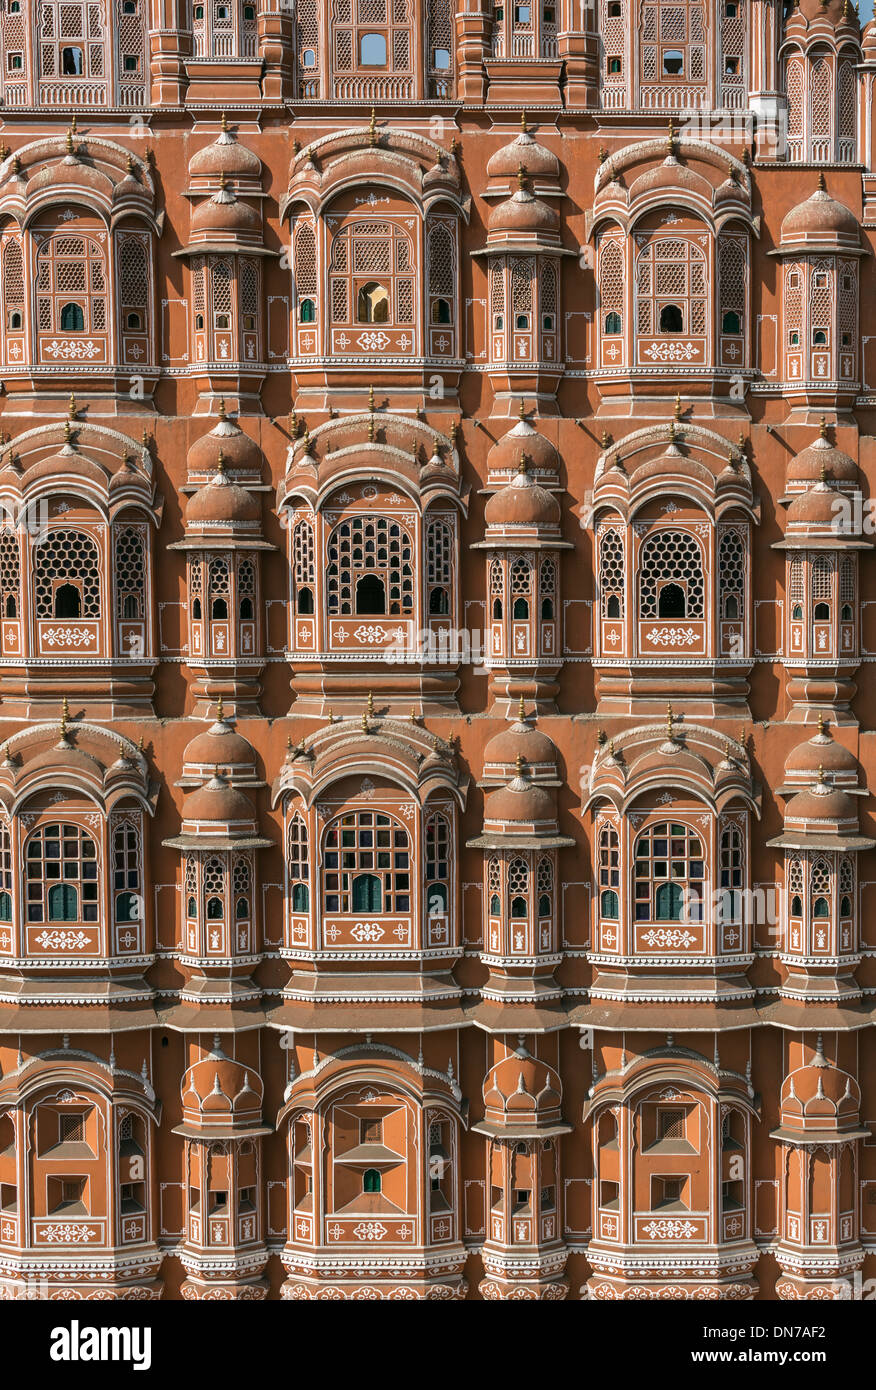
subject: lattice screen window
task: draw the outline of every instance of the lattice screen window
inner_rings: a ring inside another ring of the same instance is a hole
[[[18,536],[16,530],[10,527],[3,527],[0,531],[0,614],[5,618],[18,618],[21,612],[21,566]]]
[[[147,70],[146,37],[148,16],[146,12],[148,0],[116,0],[115,32],[118,57],[118,80],[125,87],[144,83]]]
[[[543,556],[539,565],[540,618],[544,621],[550,621],[554,619],[556,612],[557,580],[557,569],[555,560],[550,556]]]
[[[509,915],[513,918],[525,918],[528,914],[530,883],[530,875],[529,866],[523,858],[513,858],[508,865],[506,885]]]
[[[847,157],[854,159],[857,122],[857,92],[856,59],[854,55],[841,54],[839,59],[837,71],[838,111],[837,133],[840,141],[848,141],[850,147]],[[847,153],[840,149],[840,158]]]
[[[494,330],[501,331],[504,327],[505,301],[505,285],[504,268],[501,262],[494,262],[490,269],[490,311]]]
[[[746,248],[743,239],[724,235],[720,238],[718,253],[719,287],[719,330],[726,335],[742,335],[745,329],[746,285]]]
[[[841,348],[856,352],[858,341],[858,305],[859,301],[858,282],[858,266],[856,262],[842,262],[839,267],[838,278],[839,289],[838,300],[838,319],[839,343]]]
[[[257,0],[194,0],[191,11],[195,55],[199,57],[255,57],[258,52]]]
[[[60,78],[73,81],[77,79],[102,79],[106,77],[109,64],[105,45],[106,35],[102,17],[103,3],[72,3],[68,0],[39,0],[37,21],[39,37],[40,71],[42,78]]]
[[[840,568],[840,581],[839,586],[840,602],[845,606],[842,615],[843,621],[852,621],[856,596],[856,563],[853,557],[847,555],[843,558]]]
[[[315,544],[313,527],[306,521],[299,521],[295,526],[293,532],[293,580],[295,588],[296,608],[300,614],[312,614],[314,610],[314,591],[316,570],[315,557]]]
[[[415,289],[414,276],[415,259],[414,242],[405,229],[395,223],[366,221],[362,219],[341,230],[335,237],[332,245],[330,289],[332,323],[349,325],[376,324],[402,326],[414,324]]]
[[[622,85],[625,79],[624,66],[624,57],[626,46],[626,33],[628,0],[601,0],[599,30],[602,46],[602,68],[604,81],[611,85]]]
[[[228,558],[224,556],[215,556],[210,559],[207,570],[207,587],[209,598],[209,614],[212,620],[226,620],[229,616],[230,574],[230,566]]]
[[[719,79],[725,94],[738,88],[741,93],[745,85],[745,62],[746,16],[748,7],[743,0],[732,0],[731,4],[724,0],[720,7],[720,58]]]
[[[720,615],[724,620],[737,621],[743,617],[745,594],[747,546],[745,534],[735,529],[727,529],[722,532],[719,543],[718,566]]]
[[[68,618],[99,618],[101,614],[101,579],[98,547],[91,537],[81,532],[68,529],[58,529],[50,532],[48,538],[34,547],[33,568],[36,617],[41,618],[59,617]]]
[[[254,621],[255,613],[256,583],[256,569],[254,561],[250,555],[239,556],[237,562],[237,585],[238,615],[242,621]]]
[[[599,899],[601,916],[616,921],[619,916],[620,866],[620,843],[617,831],[612,825],[606,825],[600,830],[598,845],[598,876],[600,895]]]
[[[145,616],[146,594],[146,560],[145,535],[142,527],[126,526],[117,530],[115,536],[113,573],[116,602],[116,618],[122,620],[142,620]]]
[[[312,223],[300,220],[296,225],[293,238],[295,289],[298,320],[303,323],[312,323],[316,321],[316,309],[318,298],[317,252],[315,231]]]
[[[325,911],[329,913],[374,912],[380,913],[409,912],[411,908],[411,861],[409,836],[405,828],[390,815],[369,811],[358,811],[340,817],[329,825],[325,836],[323,862],[323,887]]]
[[[833,78],[832,63],[826,55],[815,59],[810,63],[809,87],[810,132],[814,145],[821,141],[829,141],[832,133]]]
[[[210,260],[208,266],[213,326],[218,330],[226,330],[232,327],[233,294],[234,276],[231,262],[222,260]]]
[[[704,618],[705,584],[701,550],[696,540],[688,533],[667,529],[660,529],[642,543],[639,556],[639,615],[643,620],[661,617]],[[678,601],[679,590],[683,601]]]
[[[10,829],[8,823],[0,820],[0,922],[12,922],[13,888],[13,871],[12,848]]]
[[[681,0],[677,3],[647,3],[642,6],[640,25],[640,75],[643,83],[664,83],[675,81],[691,84],[703,84],[707,76],[707,21],[705,7],[702,0]]]
[[[503,615],[504,575],[501,559],[494,556],[490,563],[489,582],[491,601],[491,613],[493,620],[500,620]]]
[[[721,916],[724,923],[741,921],[745,868],[743,835],[737,826],[729,825],[722,830],[719,848],[719,870],[721,894]]]
[[[796,348],[800,346],[803,321],[803,267],[798,263],[786,266],[784,286],[783,308],[785,325],[786,343],[789,348]]]
[[[414,41],[412,0],[333,0],[331,30],[334,37],[334,60],[336,73],[373,72],[408,74],[412,71]]]
[[[291,905],[293,911],[307,911],[309,907],[309,841],[307,825],[301,816],[296,814],[289,822],[287,834],[287,864],[291,893]]]
[[[149,300],[149,273],[147,244],[143,238],[126,235],[118,241],[118,292],[122,328],[127,331],[147,332],[147,315]]]
[[[707,329],[707,261],[702,247],[692,238],[653,239],[639,251],[636,266],[637,332],[645,336],[669,333],[682,333],[694,336],[705,336]]]
[[[842,916],[850,916],[853,904],[853,897],[855,890],[855,868],[853,860],[846,856],[841,859],[839,869],[839,891],[848,900],[841,903],[840,911]]]
[[[232,883],[235,919],[239,921],[250,917],[252,910],[252,865],[246,856],[239,855],[234,858],[232,874]]]
[[[789,579],[789,600],[791,604],[791,615],[794,620],[802,620],[803,612],[803,604],[805,597],[805,563],[802,557],[796,555],[791,563]]]
[[[81,332],[99,334],[106,333],[108,322],[108,296],[106,252],[96,238],[84,235],[60,233],[49,238],[38,252],[36,262],[37,327],[41,331],[55,333]]]
[[[823,858],[819,857],[814,860],[810,867],[809,885],[810,901],[810,908],[813,919],[830,918],[830,903],[833,889],[831,865]]]
[[[810,264],[809,285],[810,327],[811,343],[813,347],[829,347],[832,340],[831,328],[834,320],[835,297],[834,288],[834,274],[831,261],[820,259]]]
[[[112,837],[112,884],[114,899],[114,913],[116,922],[129,922],[137,920],[141,916],[140,905],[141,879],[140,872],[141,852],[139,827],[127,820],[114,826]]]
[[[430,225],[426,238],[427,258],[427,275],[430,321],[437,324],[442,323],[449,324],[455,321],[456,275],[456,250],[454,233],[451,224],[443,221]]]
[[[542,260],[539,278],[541,327],[544,332],[555,332],[557,325],[558,297],[558,280],[557,267],[552,261]]]
[[[408,532],[399,522],[383,517],[360,516],[340,523],[331,534],[328,549],[327,587],[328,609],[330,615],[411,614],[414,602],[413,542]]]
[[[599,290],[602,334],[611,336],[620,335],[623,331],[625,280],[624,251],[623,243],[619,239],[607,238],[600,243],[599,260]]]
[[[239,262],[239,276],[240,310],[242,321],[242,326],[245,331],[254,331],[258,328],[260,313],[261,293],[260,269],[257,261],[243,257]]]
[[[2,44],[2,71],[5,88],[15,87],[20,89],[26,81],[30,46],[28,42],[27,7],[21,3],[18,10],[13,13],[7,5],[3,5],[3,12],[0,16],[0,44]]]
[[[624,615],[624,591],[625,587],[624,546],[623,536],[616,530],[612,529],[602,533],[599,544],[600,566],[599,576],[601,617],[611,619],[622,619]]]
[[[531,329],[534,297],[534,285],[536,273],[536,264],[534,258],[517,259],[513,258],[510,262],[510,284],[512,327],[520,332]]]
[[[788,139],[794,143],[803,141],[805,128],[804,113],[805,71],[803,60],[798,57],[789,57],[785,64],[784,80],[788,114]]]
[[[425,544],[426,576],[428,612],[432,615],[446,615],[450,613],[455,554],[454,531],[447,521],[435,519],[428,522],[426,529]]]
[[[425,855],[425,877],[427,884],[427,909],[432,915],[446,911],[448,907],[448,889],[452,848],[452,835],[450,822],[444,814],[436,813],[429,816],[426,822],[424,839]]]
[[[834,569],[834,561],[832,557],[819,555],[811,562],[810,575],[810,597],[814,606],[813,615],[817,621],[828,621],[830,616],[829,606],[832,596],[832,584]]]
[[[538,902],[538,913],[541,918],[550,914],[552,910],[554,890],[554,877],[553,866],[550,859],[546,856],[542,856],[537,866],[536,883]]]
[[[442,98],[452,96],[455,44],[454,21],[455,6],[449,0],[426,0],[426,70],[428,78],[428,96]]]
[[[296,45],[299,74],[298,79],[299,95],[303,97],[312,97],[319,95],[318,74],[320,63],[319,32],[319,11],[318,0],[299,0],[296,9]]]
[[[702,920],[702,897],[706,874],[706,859],[703,841],[687,824],[666,822],[653,825],[641,833],[635,844],[634,865],[635,918],[639,921],[680,921],[684,915],[690,920]]]
[[[516,556],[512,561],[509,573],[509,583],[512,605],[512,619],[517,620],[526,620],[530,617],[534,575],[531,561],[525,556]]]
[[[12,331],[23,330],[24,326],[25,298],[24,270],[22,246],[19,239],[13,238],[6,242],[3,253],[3,280],[2,289],[5,308],[7,328]]]
[[[226,917],[226,900],[227,878],[225,864],[218,856],[212,856],[204,862],[202,868],[202,896],[205,920],[210,921],[224,921]]]
[[[99,863],[97,846],[93,838],[77,824],[55,823],[38,827],[28,839],[25,850],[25,873],[28,923],[57,922],[96,923],[99,915]]]

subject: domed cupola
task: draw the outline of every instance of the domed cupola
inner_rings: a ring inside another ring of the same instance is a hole
[[[482,783],[485,787],[507,783],[514,776],[520,759],[532,782],[552,786],[560,785],[557,767],[558,751],[552,740],[536,726],[535,719],[526,717],[524,700],[522,696],[516,721],[492,737],[485,746]]]
[[[542,486],[556,486],[559,481],[560,458],[556,446],[531,423],[521,402],[518,422],[500,438],[490,450],[487,457],[488,484],[505,482],[518,471],[521,459],[525,458],[529,470]]]
[[[246,486],[258,488],[261,484],[263,454],[256,441],[244,432],[236,421],[228,415],[224,399],[220,398],[218,406],[218,419],[213,428],[194,442],[187,454],[187,480],[184,491],[193,491],[213,477],[218,470],[221,456],[224,470],[234,481]]]
[[[784,846],[820,848],[839,847],[850,849],[871,848],[875,842],[859,835],[858,806],[850,795],[827,780],[824,767],[819,765],[818,778],[814,786],[800,790],[793,795],[784,810],[784,835],[768,843],[772,846]]]
[[[562,1084],[556,1069],[534,1058],[521,1043],[516,1050],[490,1068],[483,1085],[484,1120],[473,1126],[473,1131],[508,1138],[546,1137],[571,1132],[573,1127],[564,1120],[562,1114]]]
[[[209,192],[224,180],[234,182],[239,191],[261,192],[262,162],[254,152],[240,143],[229,130],[226,117],[223,112],[220,134],[216,141],[201,148],[189,161],[188,170],[190,186],[190,195]]]
[[[859,773],[858,762],[851,750],[834,739],[828,730],[823,714],[819,713],[817,732],[807,741],[796,746],[787,757],[784,768],[785,784],[777,789],[779,795],[791,797],[798,791],[813,787],[823,775],[836,788],[850,795],[867,795],[866,790],[858,786]]]
[[[842,451],[829,439],[826,423],[822,418],[818,437],[789,460],[786,473],[786,496],[779,500],[786,501],[792,496],[823,480],[843,493],[858,491],[859,469],[853,458]]]
[[[780,1129],[771,1136],[796,1141],[813,1142],[830,1137],[869,1137],[870,1130],[861,1127],[860,1118],[861,1091],[857,1081],[847,1072],[829,1063],[824,1055],[822,1039],[819,1035],[811,1061],[791,1071],[782,1084]]]
[[[258,775],[256,753],[249,741],[236,731],[224,714],[224,702],[221,696],[217,702],[215,722],[206,730],[196,735],[186,746],[183,756],[183,771],[177,785],[190,788],[200,786],[214,776],[221,775],[234,787],[263,787],[267,783]]]
[[[491,183],[488,192],[496,197],[503,190],[491,181],[502,181],[509,192],[520,172],[540,191],[555,192],[561,176],[559,158],[538,142],[528,128],[525,113],[521,118],[521,131],[514,140],[494,153],[487,162],[487,176]]]
[[[216,1045],[211,1053],[189,1067],[184,1075],[181,1087],[183,1122],[173,1130],[187,1137],[224,1139],[244,1134],[264,1134],[272,1132],[262,1121],[263,1084],[257,1072],[226,1056]]]
[[[510,531],[522,540],[529,533],[535,536],[549,535],[559,539],[560,506],[555,496],[535,481],[526,457],[522,454],[516,472],[510,482],[495,492],[486,503],[485,518],[489,534],[506,534]]]
[[[855,251],[860,250],[860,226],[853,212],[844,204],[833,198],[827,191],[823,174],[819,178],[818,187],[808,198],[794,207],[781,222],[780,247],[783,252],[820,250]]]
[[[560,248],[559,214],[546,203],[533,195],[522,167],[518,172],[518,189],[512,196],[496,206],[488,216],[488,247],[522,251],[543,248]]]
[[[253,207],[237,198],[223,174],[218,190],[196,208],[191,216],[189,251],[214,252],[261,249],[262,244],[261,217]]]

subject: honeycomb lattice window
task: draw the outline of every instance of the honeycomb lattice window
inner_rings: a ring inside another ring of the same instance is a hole
[[[620,334],[623,330],[625,291],[625,272],[623,244],[617,238],[608,238],[601,241],[599,255],[599,283],[600,315],[602,331],[609,334]]]
[[[703,338],[707,331],[707,261],[703,248],[692,238],[675,237],[652,240],[639,250],[636,265],[636,323],[638,333],[646,337],[674,331]]]
[[[299,95],[303,97],[314,96],[319,94],[318,77],[320,62],[319,29],[319,9],[318,0],[299,0],[296,9],[296,43]]]
[[[314,531],[310,523],[306,521],[300,521],[294,526],[293,537],[293,559],[294,577],[296,585],[307,585],[312,586],[315,582],[316,567],[315,560]]]
[[[599,550],[600,560],[599,580],[600,586],[600,611],[603,618],[623,618],[625,578],[624,568],[624,541],[622,535],[614,528],[601,533]]]
[[[117,618],[141,620],[145,617],[146,586],[146,566],[145,539],[142,527],[126,526],[117,531],[115,536],[113,576],[114,576]]]
[[[25,299],[23,254],[20,240],[12,238],[5,245],[3,257],[3,297],[7,318],[7,326],[14,327],[14,315],[23,315]],[[23,328],[23,316],[18,323]]]
[[[788,893],[797,895],[801,894],[803,890],[803,871],[802,862],[800,858],[796,856],[790,860],[788,867]]]
[[[36,262],[36,297],[38,329],[54,333],[79,332],[101,334],[106,332],[108,321],[107,307],[108,301],[107,272],[105,251],[98,241],[90,236],[63,233],[51,236],[38,251]]]
[[[21,566],[18,536],[15,530],[9,527],[0,528],[0,616],[7,618],[20,617],[21,607],[20,586],[21,582]]]
[[[63,588],[76,587],[80,596],[80,616],[84,618],[99,618],[101,614],[101,582],[98,547],[90,536],[75,530],[59,529],[50,532],[46,540],[35,547],[33,564],[36,614],[38,618],[55,617],[56,595],[59,590],[58,579],[63,576]]]
[[[77,824],[55,823],[37,827],[28,839],[25,849],[25,870],[28,923],[63,922],[97,923],[99,914],[99,864],[97,846],[93,838]]]
[[[316,242],[314,227],[310,222],[300,221],[296,226],[294,236],[294,253],[295,287],[299,309],[302,298],[316,298],[318,288]]]
[[[328,549],[327,586],[328,610],[331,615],[346,615],[376,613],[399,615],[412,613],[414,604],[413,542],[407,530],[398,522],[386,517],[358,516],[339,524],[331,534]]]
[[[718,566],[719,582],[719,600],[721,616],[726,619],[737,620],[742,618],[745,588],[747,541],[743,533],[734,529],[725,529],[721,535],[719,546]]]
[[[682,588],[685,597],[684,618],[702,618],[704,614],[704,601],[705,585],[700,548],[693,536],[686,533],[669,529],[661,529],[643,541],[639,558],[639,614],[641,619],[652,619],[660,616],[660,593],[668,583]]]

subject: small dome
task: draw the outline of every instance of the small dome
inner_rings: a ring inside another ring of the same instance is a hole
[[[494,153],[487,163],[487,178],[516,178],[521,170],[530,179],[559,180],[560,162],[554,154],[536,141],[525,125],[514,141]]]
[[[781,1093],[781,1125],[789,1130],[808,1131],[841,1131],[859,1127],[861,1094],[858,1083],[845,1071],[828,1063],[822,1051],[821,1038],[810,1063],[791,1072],[783,1081]]]
[[[858,765],[854,754],[842,744],[835,741],[826,730],[821,719],[818,731],[811,739],[796,746],[785,761],[785,775],[791,783],[810,784],[826,774],[832,784],[845,789],[858,786]]]
[[[561,1121],[562,1086],[559,1075],[552,1067],[534,1058],[522,1049],[494,1065],[487,1074],[483,1087],[485,1119],[495,1125],[506,1125],[510,1127],[530,1121],[536,1121],[545,1126]]]
[[[843,513],[847,506],[844,496],[825,482],[820,481],[795,497],[788,508],[787,525],[789,530],[797,528],[831,532],[840,530]]]
[[[500,731],[489,740],[484,750],[484,776],[492,779],[499,778],[505,779],[512,775],[519,758],[524,766],[530,779],[553,778],[557,776],[557,749],[552,740],[524,717],[522,710],[519,719],[509,727]]]
[[[797,483],[815,483],[823,478],[835,482],[856,482],[858,478],[858,467],[854,460],[831,443],[823,432],[813,443],[807,446],[789,462],[786,475],[788,484]]]
[[[219,771],[232,783],[239,778],[254,779],[256,775],[256,756],[252,745],[223,718],[220,711],[219,717],[208,729],[196,735],[186,746],[183,756],[183,777],[204,777]]]
[[[218,1126],[244,1129],[261,1124],[262,1114],[263,1085],[257,1072],[219,1053],[203,1058],[187,1069],[182,1080],[181,1091],[184,1122],[200,1128]]]
[[[557,474],[559,467],[559,455],[555,446],[543,435],[538,432],[522,414],[516,424],[490,449],[487,460],[488,470],[492,473],[517,470],[522,456],[526,458],[533,471]]]
[[[546,526],[557,527],[560,519],[560,506],[554,495],[536,482],[528,470],[522,466],[512,479],[489,498],[485,508],[485,520],[488,527],[515,526]]]
[[[185,829],[196,826],[204,833],[222,833],[226,827],[235,832],[255,833],[256,821],[255,808],[247,796],[240,790],[231,786],[225,777],[216,775],[190,796],[185,807],[183,823]]]
[[[673,193],[677,194],[681,190],[686,190],[698,197],[708,196],[711,200],[714,191],[706,178],[688,165],[681,162],[671,153],[660,164],[644,173],[634,180],[629,191],[630,201],[637,200],[646,195],[652,196],[656,192],[665,190],[671,205]]]
[[[781,226],[781,243],[837,244],[844,246],[859,246],[859,223],[850,209],[830,196],[824,187],[820,185],[810,197],[793,208],[785,217]]]
[[[227,129],[223,118],[223,128],[218,140],[198,150],[189,162],[188,171],[191,178],[236,178],[261,179],[262,163],[256,154],[238,141]]]
[[[530,833],[554,833],[557,826],[557,813],[553,795],[545,788],[534,783],[522,775],[522,766],[511,782],[488,795],[485,800],[484,813],[484,827],[535,827]]]
[[[190,226],[193,239],[207,241],[213,239],[221,241],[231,241],[239,237],[251,242],[260,239],[261,227],[259,215],[254,208],[236,198],[230,189],[224,186],[199,205],[192,214]]]
[[[263,460],[262,451],[256,442],[241,429],[237,423],[226,416],[224,401],[220,401],[219,418],[215,426],[192,445],[187,456],[187,469],[190,474],[205,474],[210,475],[216,471],[221,453],[226,468],[232,472],[253,472],[260,475]]]
[[[527,188],[521,187],[512,197],[503,201],[491,211],[488,220],[488,234],[501,233],[507,235],[532,236],[548,235],[554,240],[558,239],[559,218],[557,212],[532,194]]]
[[[186,526],[212,524],[259,523],[261,516],[260,504],[257,498],[246,488],[230,481],[223,467],[189,499],[186,510]]]
[[[829,784],[823,780],[823,774],[819,770],[819,779],[814,787],[802,790],[791,798],[785,810],[784,822],[786,831],[793,828],[811,833],[856,833],[858,828],[858,812],[854,799],[844,791]]]

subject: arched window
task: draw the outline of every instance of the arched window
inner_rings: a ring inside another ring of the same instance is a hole
[[[407,615],[413,611],[414,596],[413,545],[410,534],[400,523],[388,517],[358,515],[339,524],[331,534],[328,547],[327,588],[328,610],[331,615],[376,614]]]
[[[624,562],[624,543],[622,534],[618,530],[610,529],[601,533],[599,543],[600,568],[599,573],[600,601],[602,618],[623,618],[623,597],[625,585]]]
[[[226,873],[224,861],[216,855],[204,862],[202,873],[202,889],[205,917],[208,922],[224,921],[226,916]]]
[[[504,574],[501,560],[495,555],[490,564],[491,618],[495,621],[501,620],[503,615]]]
[[[142,915],[141,907],[140,836],[138,827],[132,822],[126,820],[115,826],[112,836],[112,885],[115,907],[115,921],[129,923],[139,920]]]
[[[411,0],[331,0],[329,11],[329,29],[332,45],[333,88],[332,95],[336,100],[370,100],[383,96],[389,87],[395,99],[409,98],[413,95],[414,33],[414,15]]]
[[[57,529],[49,532],[45,540],[35,545],[33,560],[36,617],[96,618],[101,616],[101,581],[98,547],[87,533],[66,529]]]
[[[833,892],[832,867],[825,858],[818,858],[811,864],[809,885],[811,909],[813,919],[828,919],[831,914],[831,900]]]
[[[604,335],[614,336],[622,334],[625,289],[624,250],[622,242],[613,237],[604,240],[600,245],[599,258],[599,293]]]
[[[5,245],[2,264],[3,270],[2,292],[6,311],[6,323],[9,331],[19,331],[23,329],[25,300],[23,255],[21,241],[17,238],[10,238]]]
[[[702,918],[702,901],[706,872],[706,860],[703,841],[689,826],[680,822],[660,822],[645,829],[637,838],[634,854],[635,917],[637,921],[659,921],[688,919],[696,922]]]
[[[226,556],[215,556],[209,561],[207,577],[209,604],[208,612],[212,621],[227,621],[229,614],[228,604],[230,593],[230,570],[229,561]]]
[[[145,530],[139,526],[130,525],[119,528],[115,534],[113,576],[116,600],[116,615],[118,619],[141,619],[145,618],[146,577]]]
[[[427,522],[425,537],[426,581],[428,601],[428,610],[431,615],[449,615],[450,611],[455,555],[455,534],[449,521],[433,519]]]
[[[742,909],[744,881],[744,846],[742,834],[737,826],[727,826],[721,833],[719,853],[719,862],[721,897],[720,915],[723,923],[740,923],[742,919]]]
[[[663,617],[703,618],[704,612],[705,584],[700,546],[691,534],[669,529],[660,529],[648,536],[642,544],[639,557],[639,617],[643,619]]]
[[[12,904],[13,874],[11,838],[8,824],[0,821],[0,922],[8,923],[12,921]]]
[[[147,332],[147,315],[149,303],[149,272],[148,245],[145,236],[126,235],[118,241],[118,272],[117,276],[121,321],[125,329],[138,334]]]
[[[745,534],[736,529],[724,529],[721,534],[718,553],[719,607],[720,616],[726,620],[739,620],[742,616],[744,605],[747,548]]]
[[[355,218],[337,232],[332,242],[330,276],[331,325],[358,325],[407,326],[408,350],[412,349],[415,300],[415,254],[411,231],[400,222],[370,220]],[[342,335],[344,342],[334,333],[333,350],[353,351],[354,345],[349,335]],[[362,352],[364,345],[357,340],[356,351]]]
[[[289,823],[287,835],[287,862],[292,901],[292,910],[296,912],[307,912],[309,908],[309,841],[307,825],[301,816],[296,814]]]
[[[671,238],[654,237],[639,250],[636,262],[636,331],[641,337],[682,333],[695,337],[706,337],[708,299],[705,252],[693,236]]]
[[[106,251],[97,238],[89,235],[64,232],[49,236],[37,252],[35,293],[38,331],[50,333],[85,332],[92,334],[104,334],[108,328],[108,283]]]
[[[307,616],[314,614],[314,594],[316,575],[314,529],[310,522],[302,520],[296,523],[293,532],[292,554],[293,558],[293,590],[296,609],[300,615]]]
[[[452,838],[450,822],[445,814],[433,813],[427,819],[425,829],[425,859],[426,909],[429,916],[440,916],[447,912]]]
[[[380,1193],[382,1189],[382,1178],[379,1170],[371,1168],[372,1169],[366,1169],[363,1175],[363,1192],[368,1193]]]
[[[527,918],[529,909],[530,876],[527,862],[520,858],[514,858],[508,866],[507,875],[507,888],[510,917],[514,919]]]
[[[600,893],[600,910],[603,917],[616,921],[619,916],[620,858],[620,846],[618,833],[614,826],[607,824],[600,830],[598,844],[598,878]]]
[[[325,835],[323,865],[323,890],[326,913],[376,912],[407,913],[411,911],[411,886],[410,843],[408,833],[398,821],[386,814],[370,811],[357,811],[340,817],[330,824]]]
[[[27,842],[25,851],[26,913],[28,922],[73,921],[97,923],[99,910],[98,854],[95,840],[78,825],[73,823],[53,823],[35,828]]]
[[[530,603],[533,596],[533,570],[531,562],[526,556],[516,556],[512,562],[509,577],[512,602],[512,619],[520,621],[528,620],[530,614]]]

